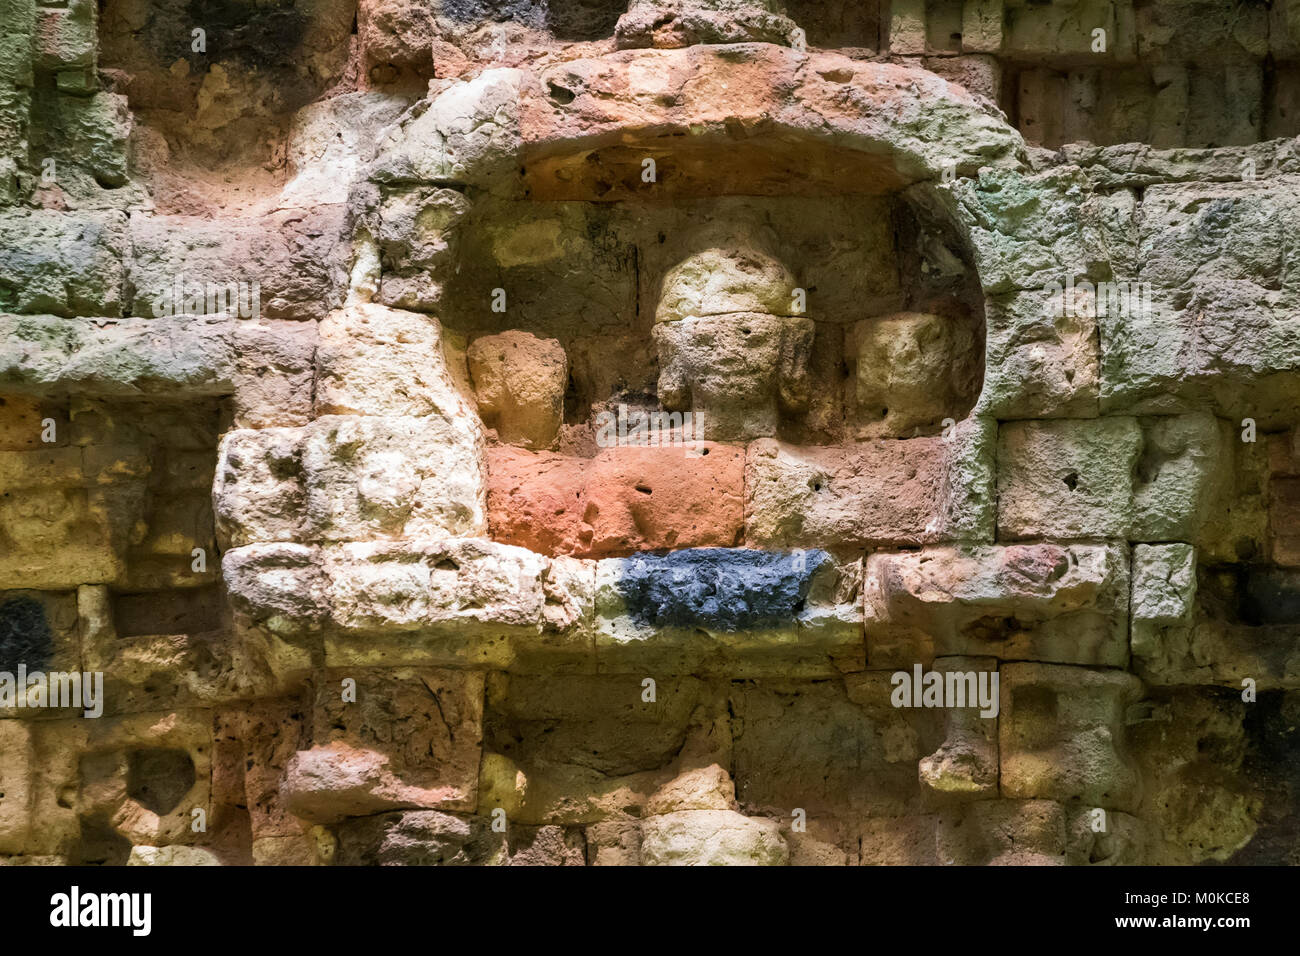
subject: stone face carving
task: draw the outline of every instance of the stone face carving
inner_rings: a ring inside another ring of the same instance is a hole
[[[775,436],[780,411],[799,412],[808,404],[808,371],[814,332],[812,320],[793,313],[797,288],[793,276],[779,261],[739,238],[729,238],[689,256],[665,275],[653,333],[660,357],[659,397],[666,409],[693,412],[701,418],[704,437],[723,441]]]

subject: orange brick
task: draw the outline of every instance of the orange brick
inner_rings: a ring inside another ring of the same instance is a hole
[[[743,529],[744,448],[707,443],[707,454],[689,458],[682,447],[624,447],[605,449],[593,459],[579,459],[546,452],[534,453],[507,446],[489,449],[489,524],[494,539],[548,554],[568,554],[583,557],[619,556],[643,551],[701,547],[732,547],[741,543]]]

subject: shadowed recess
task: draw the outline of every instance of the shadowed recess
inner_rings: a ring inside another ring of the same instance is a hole
[[[15,672],[19,664],[25,664],[29,670],[45,667],[53,656],[53,640],[43,607],[35,600],[26,597],[12,598],[0,605],[0,671]]]
[[[196,776],[193,760],[185,750],[171,748],[151,748],[132,751],[128,758],[127,791],[129,796],[154,813],[164,815],[175,809],[194,784]]]

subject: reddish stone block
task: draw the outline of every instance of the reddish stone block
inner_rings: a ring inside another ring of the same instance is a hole
[[[734,547],[743,541],[744,448],[708,443],[690,457],[682,447],[624,447],[605,449],[591,460],[503,447],[489,449],[489,523],[493,539],[543,553],[595,557],[626,555],[642,551],[703,547]]]
[[[1268,456],[1269,472],[1273,475],[1300,476],[1300,436],[1295,429],[1289,431],[1266,436]]]
[[[1272,556],[1275,563],[1290,567],[1300,567],[1300,478],[1273,478],[1270,483],[1271,493],[1269,520],[1272,543]]]

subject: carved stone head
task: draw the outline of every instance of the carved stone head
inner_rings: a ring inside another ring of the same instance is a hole
[[[795,413],[808,405],[808,362],[815,330],[812,321],[794,313],[803,306],[796,298],[795,278],[781,262],[748,240],[734,234],[711,242],[670,270],[665,276],[653,333],[660,359],[659,398],[666,409],[696,412],[705,437],[716,440],[745,440],[776,435],[779,409]]]

